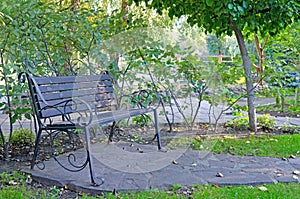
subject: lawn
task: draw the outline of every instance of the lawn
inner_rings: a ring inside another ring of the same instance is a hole
[[[228,153],[234,155],[266,156],[276,157],[280,158],[294,156],[300,156],[300,134],[274,135],[250,135],[245,137],[241,137],[237,135],[230,135],[219,137],[209,137],[201,138],[198,136],[196,136],[191,145],[193,149],[198,150],[208,150],[214,153]]]

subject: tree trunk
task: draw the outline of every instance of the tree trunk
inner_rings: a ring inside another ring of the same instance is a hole
[[[250,129],[250,130],[254,132],[258,131],[257,130],[256,119],[256,113],[254,103],[254,92],[253,81],[251,75],[251,66],[250,59],[248,55],[245,43],[244,38],[241,31],[238,28],[234,22],[235,21],[231,21],[231,24],[238,42],[239,47],[242,57],[244,70],[246,78],[247,99],[249,123]]]
[[[257,76],[259,80],[260,79],[258,83],[263,87],[263,82],[261,78],[262,77],[260,77],[263,72],[264,68],[263,70],[263,64],[264,58],[263,51],[265,47],[268,40],[268,35],[267,35],[263,46],[260,45],[259,40],[257,34],[255,34],[254,37],[255,41],[255,45],[258,57],[258,65],[257,67],[254,63],[254,66],[257,72]]]

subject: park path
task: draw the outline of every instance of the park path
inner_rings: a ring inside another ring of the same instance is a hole
[[[93,144],[93,149],[94,165],[96,176],[104,179],[104,183],[100,186],[92,186],[90,182],[88,170],[87,168],[80,172],[76,173],[68,172],[58,165],[53,159],[45,162],[45,170],[40,170],[36,168],[32,170],[27,169],[23,171],[32,175],[33,179],[41,183],[53,186],[67,187],[72,190],[90,192],[94,193],[118,191],[132,191],[157,189],[164,190],[172,188],[174,184],[185,186],[190,186],[194,184],[232,185],[251,185],[272,184],[280,182],[300,182],[297,173],[300,169],[300,158],[292,158],[284,159],[268,157],[244,156],[234,156],[226,154],[213,154],[209,152],[205,152],[190,150],[170,150],[166,152],[157,151],[155,146],[133,145],[129,143]],[[84,152],[82,149],[75,152],[77,156],[83,156]],[[137,148],[142,149],[145,153],[140,153]],[[60,157],[64,158],[67,156],[63,155]]]

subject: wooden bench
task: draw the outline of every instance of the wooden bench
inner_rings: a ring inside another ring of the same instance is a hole
[[[110,75],[106,73],[99,75],[77,76],[34,77],[30,74],[26,74],[30,92],[30,96],[32,103],[37,123],[38,129],[33,157],[31,165],[32,170],[37,162],[37,158],[39,150],[39,145],[41,141],[41,136],[43,132],[50,134],[53,132],[72,132],[76,129],[82,129],[85,134],[86,151],[87,155],[86,161],[81,165],[74,165],[74,169],[67,168],[59,162],[61,166],[70,171],[75,172],[83,170],[88,165],[90,173],[91,183],[95,185],[103,184],[103,180],[100,181],[96,179],[93,168],[93,163],[90,136],[90,130],[92,127],[115,122],[128,118],[146,113],[153,112],[154,116],[155,129],[156,133],[153,140],[157,139],[158,150],[161,150],[161,144],[156,107],[146,106],[138,101],[134,103],[139,107],[128,107],[125,109],[120,109],[120,104],[116,103],[115,91],[113,85]],[[51,156],[56,160],[55,153]]]

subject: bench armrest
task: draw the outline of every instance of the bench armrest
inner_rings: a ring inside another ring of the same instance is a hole
[[[75,98],[71,98],[73,99],[68,99],[55,104],[49,104],[45,106],[41,109],[41,111],[52,110],[57,111],[63,118],[65,120],[71,123],[72,124],[82,126],[86,126],[90,124],[92,122],[93,118],[93,113],[92,109],[88,103],[81,99]],[[77,118],[74,118],[74,114],[75,116]]]

